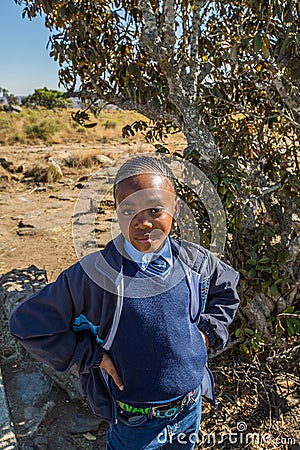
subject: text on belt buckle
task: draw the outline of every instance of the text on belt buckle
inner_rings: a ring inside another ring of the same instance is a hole
[[[179,409],[177,405],[166,410],[161,411],[157,407],[152,409],[152,413],[153,417],[160,418],[169,418],[173,416],[179,412]]]

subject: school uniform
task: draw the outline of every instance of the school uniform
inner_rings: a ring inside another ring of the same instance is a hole
[[[75,364],[78,368],[81,391],[88,401],[94,414],[112,424],[123,427],[130,416],[130,407],[138,409],[131,416],[147,416],[148,427],[156,427],[160,420],[175,421],[179,414],[170,417],[152,418],[150,413],[157,410],[166,411],[163,405],[180,403],[181,399],[190,394],[190,407],[197,403],[197,421],[201,415],[201,388],[207,361],[207,351],[199,329],[206,333],[212,348],[219,349],[225,347],[228,337],[228,327],[233,320],[239,304],[236,288],[239,276],[237,272],[200,246],[186,242],[168,238],[160,252],[155,255],[139,252],[120,235],[99,252],[92,253],[64,271],[57,280],[22,302],[12,314],[10,320],[10,331],[35,358],[60,371],[66,370]],[[100,367],[104,350],[109,351],[125,387],[121,392]],[[167,273],[159,275],[147,271],[153,256],[167,262]],[[206,286],[208,296],[205,311],[201,313],[201,298],[203,294],[203,280],[209,281]],[[180,413],[183,419],[188,408],[182,407]],[[136,429],[145,430],[143,424],[135,424]],[[149,441],[147,448],[159,448]],[[140,413],[147,408],[149,415]],[[114,437],[111,430],[108,440]],[[140,447],[126,447],[133,450]]]

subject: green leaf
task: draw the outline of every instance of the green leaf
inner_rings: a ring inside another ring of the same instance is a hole
[[[266,257],[261,257],[263,258],[259,259],[258,263],[261,264],[265,264],[270,262],[271,260],[270,258]]]
[[[279,53],[279,55],[284,56],[291,42],[291,38],[288,36],[283,43]]]
[[[253,336],[255,334],[253,330],[249,328],[245,328],[244,330],[246,334],[247,333],[249,335]]]
[[[92,128],[98,125],[96,124],[98,123],[92,123],[88,124],[83,124],[83,127],[86,128]]]
[[[217,175],[213,174],[212,176],[212,180],[215,185],[217,185],[219,180],[219,179]]]
[[[278,296],[279,292],[277,287],[274,283],[270,288],[270,290],[269,291],[271,296],[274,297]]]
[[[246,264],[253,266],[256,266],[257,262],[257,260],[250,258],[252,259],[248,259],[246,262]]]
[[[260,51],[262,49],[263,43],[262,35],[258,34],[254,37],[254,47],[255,51]]]
[[[285,313],[294,313],[295,307],[296,306],[291,306],[287,308],[282,312]]]
[[[235,336],[238,338],[242,336],[242,330],[243,329],[239,328],[235,330]]]
[[[270,274],[271,274],[273,269],[271,268],[273,267],[269,267],[261,269],[263,270],[263,272]]]
[[[287,255],[285,255],[287,254],[282,252],[280,253],[279,253],[277,257],[279,262],[282,264],[284,264],[286,260]]]
[[[248,271],[248,276],[251,278],[255,278],[256,274],[256,270],[253,268]]]

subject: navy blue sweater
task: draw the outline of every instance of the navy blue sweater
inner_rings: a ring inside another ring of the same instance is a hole
[[[165,291],[147,298],[147,275],[144,275],[135,263],[125,260],[124,265],[124,273],[138,278],[145,278],[145,295],[131,299],[125,292],[123,307],[118,330],[110,350],[111,355],[116,365],[119,374],[124,383],[125,388],[121,392],[112,382],[112,391],[115,398],[126,403],[144,405],[153,402],[163,402],[185,394],[191,391],[200,385],[202,380],[204,367],[207,360],[207,351],[202,337],[196,324],[192,322],[190,312],[190,291],[185,277],[176,284],[176,278],[172,272],[164,282]]]

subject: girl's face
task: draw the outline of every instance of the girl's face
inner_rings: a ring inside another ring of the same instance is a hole
[[[155,174],[140,174],[128,178],[122,181],[116,186],[115,195],[117,210],[117,215],[120,228],[123,235],[137,250],[144,252],[157,251],[161,249],[171,229],[173,217],[179,210],[179,199],[176,198],[172,183],[165,177]]]

